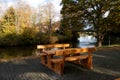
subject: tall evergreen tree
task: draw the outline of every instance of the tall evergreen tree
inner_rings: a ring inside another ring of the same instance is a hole
[[[1,23],[2,28],[1,26],[1,32],[3,33],[7,33],[5,34],[10,33],[15,31],[15,11],[13,7],[9,7],[6,11],[7,12],[3,15]]]

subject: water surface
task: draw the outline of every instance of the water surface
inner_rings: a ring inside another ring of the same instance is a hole
[[[34,55],[35,51],[35,47],[2,47],[4,48],[0,48],[0,59],[8,59],[13,58],[22,57]]]
[[[0,48],[0,59],[8,59],[20,57],[23,57],[35,55],[36,50],[36,46],[32,46],[34,47],[6,47]],[[75,43],[73,47],[78,47],[85,48],[86,47],[87,48],[96,46],[92,43],[88,42],[78,42],[80,43]]]

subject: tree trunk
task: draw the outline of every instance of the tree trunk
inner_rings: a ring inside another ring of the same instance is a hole
[[[102,45],[103,40],[104,36],[105,35],[98,35],[97,37],[97,41],[96,45],[97,47],[101,47]]]
[[[103,46],[102,45],[102,40],[100,41],[99,39],[98,46],[99,47]]]

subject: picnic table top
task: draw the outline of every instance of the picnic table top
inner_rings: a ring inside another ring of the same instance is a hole
[[[87,52],[89,49],[95,51],[97,49],[93,47],[94,48],[70,48],[64,49],[52,50],[43,51],[43,53],[45,53],[49,55],[54,55],[56,51],[64,51],[64,50],[68,51],[73,50],[75,51],[79,50],[80,51],[81,49],[81,52]],[[59,54],[58,53],[58,55],[59,55]]]

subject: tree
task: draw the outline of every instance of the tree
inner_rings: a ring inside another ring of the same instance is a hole
[[[80,11],[78,10],[83,7],[81,6],[77,6],[79,5],[76,1],[78,0],[74,1],[76,0],[62,0],[62,4],[61,2],[62,6],[63,6],[61,11],[62,17],[60,29],[61,34],[67,37],[67,38],[70,42],[72,39],[76,41],[77,39],[77,37],[74,38],[74,36],[78,35],[77,32],[81,29],[83,28],[84,24],[82,23],[82,19],[83,13]]]
[[[53,27],[54,29],[53,25],[55,22],[56,15],[57,15],[55,11],[55,7],[54,7],[52,2],[49,2],[47,3],[46,4],[42,6],[40,4],[39,8],[39,12],[38,16],[39,14],[38,18],[39,17],[38,21],[39,19],[39,24],[41,31],[41,32],[45,32],[47,34],[49,41],[48,39],[48,43],[51,43],[52,42],[53,44],[52,39],[54,36],[52,35],[53,31]]]
[[[8,7],[8,9],[4,12],[1,20],[0,20],[2,28],[0,30],[0,45],[5,46],[9,46],[22,45],[31,44],[35,44],[37,43],[37,39],[35,37],[37,36],[38,32],[37,28],[35,26],[31,25],[35,23],[31,21],[35,19],[31,18],[33,17],[31,14],[31,7],[27,4],[23,2],[20,0],[19,0],[17,4],[14,8],[12,7]]]
[[[4,15],[3,15],[1,23],[2,29],[1,27],[1,32],[7,34],[14,32],[15,32],[15,16],[16,18],[15,13],[15,9],[12,7],[8,8],[8,9]]]
[[[39,7],[39,15],[38,13],[39,17],[38,15],[39,19],[40,22],[39,23],[43,24],[42,28],[44,28],[46,25],[47,29],[48,34],[50,34],[51,36],[52,31],[51,33],[52,28],[52,24],[53,22],[54,24],[56,15],[55,8],[53,5],[54,4],[50,2],[48,3],[44,4],[46,5],[40,6]]]
[[[12,6],[8,8],[4,13],[2,17],[1,22],[0,36],[0,45],[4,46],[7,45],[12,45],[12,46],[17,44],[17,38],[15,24],[16,20],[15,22],[16,15],[15,17],[15,10]]]
[[[116,25],[119,25],[120,23],[117,23],[113,21],[115,20],[119,17],[119,20],[120,18],[119,16],[118,17],[114,17],[114,14],[116,14],[116,10],[119,11],[120,11],[118,7],[119,7],[120,1],[116,0],[112,1],[114,0],[90,0],[86,2],[86,10],[84,12],[86,18],[84,19],[88,20],[88,24],[90,24],[94,27],[91,28],[94,29],[95,33],[95,35],[94,35],[97,39],[97,44],[95,45],[100,46],[102,46],[102,44],[105,34],[109,31],[117,31],[114,29],[120,29],[120,27]],[[118,15],[120,14],[120,12],[117,12]],[[117,22],[119,21],[118,19]]]
[[[16,4],[15,12],[16,10],[15,14],[16,12],[16,28],[18,33],[22,34],[22,33],[24,30],[24,28],[32,26],[31,25],[31,17],[32,11],[30,6],[26,3],[21,0],[18,0],[18,2]]]
[[[120,0],[62,0],[63,8],[62,10],[66,12],[68,12],[63,15],[65,15],[69,17],[68,18],[68,20],[64,21],[62,22],[64,22],[68,21],[67,22],[71,21],[70,17],[72,16],[68,16],[68,14],[69,12],[69,15],[72,15],[74,12],[74,15],[78,18],[79,18],[80,23],[81,22],[85,24],[83,25],[90,26],[89,30],[94,30],[94,31],[93,35],[97,38],[97,42],[96,45],[98,46],[102,46],[102,42],[105,34],[109,31],[111,30],[112,32],[112,30],[116,31],[120,29],[120,22],[119,24],[120,16]],[[82,13],[82,16],[78,16],[78,12]],[[75,22],[76,25],[79,22]],[[63,16],[63,20],[64,18],[66,16]],[[76,19],[72,19],[73,21]],[[66,8],[64,6],[65,4]],[[68,26],[69,23],[67,23]],[[93,27],[90,27],[91,25]],[[119,15],[116,15],[117,14]]]

